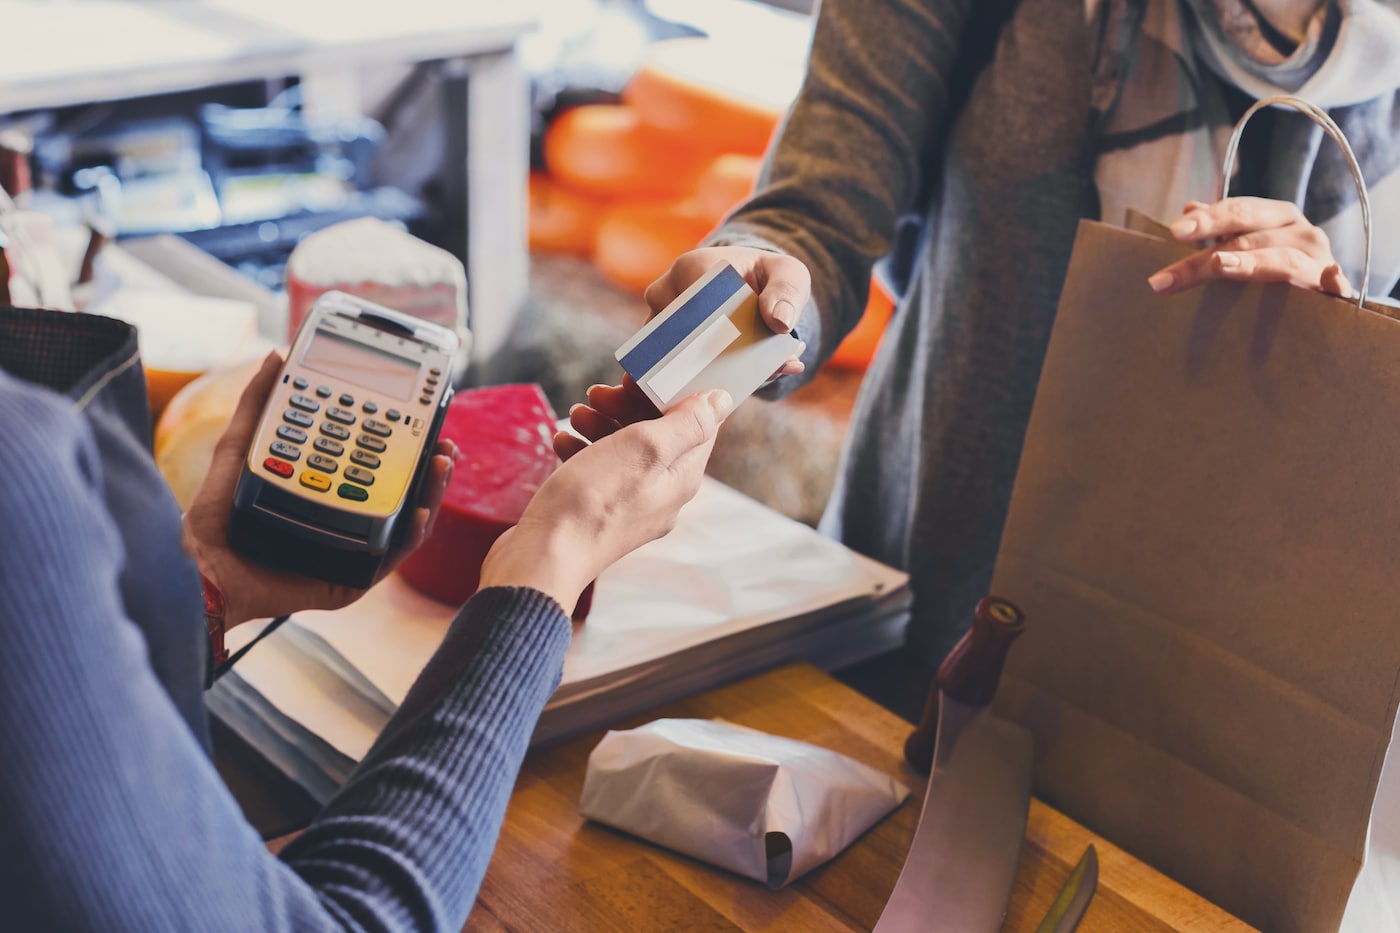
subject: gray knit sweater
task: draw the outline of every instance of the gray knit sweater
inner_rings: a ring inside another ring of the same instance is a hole
[[[806,343],[807,376],[780,379],[768,395],[791,392],[828,357],[864,310],[873,263],[889,253],[902,214],[915,213],[923,235],[908,286],[861,388],[823,530],[862,552],[910,572],[915,599],[907,643],[915,657],[935,665],[968,626],[976,601],[987,593],[1035,392],[1078,220],[1099,215],[1094,169],[1099,153],[1135,140],[1107,132],[1137,48],[1146,0],[1103,0],[1093,22],[1086,25],[1084,0],[823,0],[815,28],[808,77],[770,154],[757,194],[730,217],[710,239],[711,244],[748,244],[788,252],[804,261],[812,273],[813,299],[795,328]],[[1316,223],[1347,207],[1354,193],[1339,156],[1303,117],[1279,114],[1264,137],[1244,193],[1302,201]],[[1400,121],[1393,96],[1333,113],[1356,145],[1368,178],[1379,179],[1396,169]],[[989,43],[985,67],[967,67],[978,43]],[[1183,124],[1230,114],[1181,113]],[[1142,132],[1171,132],[1169,122]]]

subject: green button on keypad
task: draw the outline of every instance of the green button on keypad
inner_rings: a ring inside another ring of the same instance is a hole
[[[337,494],[341,497],[349,500],[358,501],[364,501],[368,498],[369,492],[365,488],[347,483],[341,483],[337,489]]]

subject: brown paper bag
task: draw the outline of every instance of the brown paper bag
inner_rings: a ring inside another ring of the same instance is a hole
[[[1365,852],[1373,800],[1395,719],[1400,658],[1400,322],[1356,303],[1282,285],[1214,284],[1172,297],[1157,297],[1145,283],[1151,273],[1183,255],[1179,243],[1086,221],[1078,232],[1028,432],[992,590],[1022,606],[1029,621],[1004,675],[997,708],[1035,733],[1037,795],[1164,872],[1262,930],[1336,930]]]

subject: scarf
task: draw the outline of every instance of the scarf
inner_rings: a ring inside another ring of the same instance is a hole
[[[1093,173],[1103,219],[1119,224],[1130,206],[1166,223],[1177,217],[1188,200],[1213,201],[1219,196],[1223,157],[1234,123],[1230,96],[1253,99],[1280,94],[1296,95],[1327,110],[1349,139],[1369,189],[1373,227],[1371,296],[1391,294],[1400,280],[1400,112],[1396,106],[1400,77],[1400,17],[1393,4],[1372,0],[1329,0],[1312,19],[1296,48],[1279,52],[1272,29],[1239,0],[1144,0],[1139,28],[1123,64],[1116,102],[1106,109]],[[1243,133],[1267,135],[1251,141],[1260,157],[1251,166],[1253,193],[1296,203],[1329,236],[1335,257],[1355,284],[1360,282],[1365,246],[1358,194],[1343,156],[1318,126],[1301,114],[1276,108],[1267,120],[1253,119]]]

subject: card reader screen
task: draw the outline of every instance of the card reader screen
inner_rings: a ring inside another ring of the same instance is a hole
[[[300,362],[309,369],[348,381],[386,396],[401,400],[410,400],[418,382],[419,366],[417,362],[366,345],[325,330],[317,330]]]

